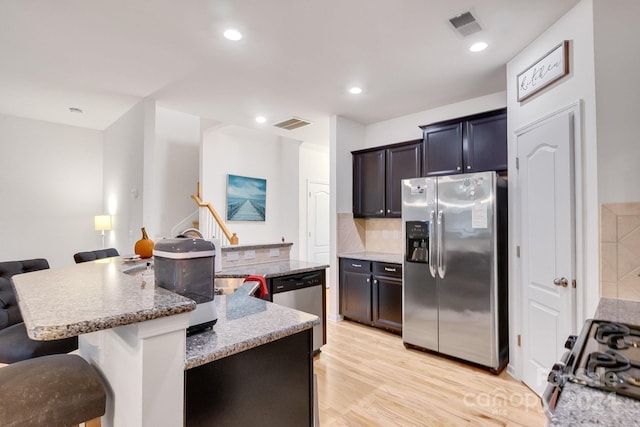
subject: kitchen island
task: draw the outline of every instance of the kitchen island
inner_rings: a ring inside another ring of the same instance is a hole
[[[639,424],[640,414],[640,400],[568,382],[562,388],[553,417],[548,426],[560,427],[577,426],[581,427],[594,425],[603,426],[631,426]],[[640,302],[605,298],[601,298],[593,319],[597,319],[636,325],[640,324]]]
[[[312,325],[319,323],[318,317],[250,296],[258,286],[259,282],[246,282],[232,294],[215,298],[218,321],[211,331],[207,331],[188,337],[185,369],[185,409],[187,426],[228,426],[251,425],[312,426],[314,422],[313,365],[312,352]]]
[[[312,362],[310,354],[310,332],[318,317],[256,299],[248,295],[257,282],[245,284],[237,295],[215,297],[219,317],[218,321],[211,331],[186,338],[186,331],[189,321],[189,312],[195,309],[195,303],[189,299],[155,286],[152,272],[146,270],[139,274],[124,274],[125,265],[118,257],[63,268],[16,275],[13,279],[19,303],[30,337],[39,341],[79,335],[79,353],[97,368],[107,383],[107,411],[102,420],[102,426],[180,426],[185,424],[185,390],[190,408],[188,388],[197,369],[208,367],[226,359],[235,369],[236,376],[246,381],[239,356],[257,350],[251,357],[260,356],[260,349],[277,350],[283,340],[286,348],[295,347],[302,366],[297,375],[307,378],[306,398],[308,414],[312,399]]]

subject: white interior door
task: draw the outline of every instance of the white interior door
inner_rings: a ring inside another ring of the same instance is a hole
[[[573,180],[574,121],[574,110],[566,110],[521,131],[517,136],[517,156],[519,161],[518,192],[520,207],[520,260],[521,284],[523,381],[539,395],[544,391],[549,370],[565,351],[563,346],[566,338],[574,331],[575,291],[572,285],[575,275],[575,196]]]
[[[330,233],[329,220],[329,185],[325,183],[308,182],[308,195],[309,199],[308,208],[307,226],[308,234],[308,251],[307,258],[310,262],[314,262],[324,264],[329,264],[329,237]],[[329,271],[327,271],[327,278],[331,277]]]

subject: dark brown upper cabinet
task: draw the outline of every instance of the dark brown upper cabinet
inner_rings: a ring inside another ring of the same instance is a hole
[[[421,152],[422,140],[416,140],[372,149],[356,151],[352,152],[353,158],[353,211],[354,217],[384,217],[399,218],[401,214],[401,179],[419,177],[421,172]]]
[[[507,119],[506,108],[488,112],[424,126],[420,126],[423,130],[423,176],[430,176],[472,172],[489,171],[504,172],[507,168]]]

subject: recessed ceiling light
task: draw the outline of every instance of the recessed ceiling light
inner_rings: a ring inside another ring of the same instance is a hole
[[[266,117],[262,116],[257,116],[255,119],[257,123],[261,123],[261,124],[266,122],[267,121]]]
[[[228,40],[235,41],[241,40],[243,36],[242,35],[238,30],[234,29],[228,29],[224,31],[224,37],[228,39]]]
[[[349,88],[349,93],[354,94],[359,94],[363,92],[362,88],[356,86]]]
[[[79,108],[75,107],[70,107],[69,110],[72,113],[82,114],[83,112],[83,110]]]
[[[478,42],[477,42],[470,46],[469,50],[472,52],[479,52],[485,50],[488,46],[489,45],[485,42],[482,41]]]

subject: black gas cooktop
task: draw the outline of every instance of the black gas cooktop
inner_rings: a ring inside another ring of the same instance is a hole
[[[620,323],[591,319],[586,321],[584,326],[579,336],[570,336],[565,344],[566,348],[571,350],[563,356],[561,361],[554,365],[548,377],[549,384],[543,395],[543,402],[548,413],[553,413],[557,399],[563,386],[567,381],[593,388],[608,391],[640,400],[640,326],[629,325]]]

